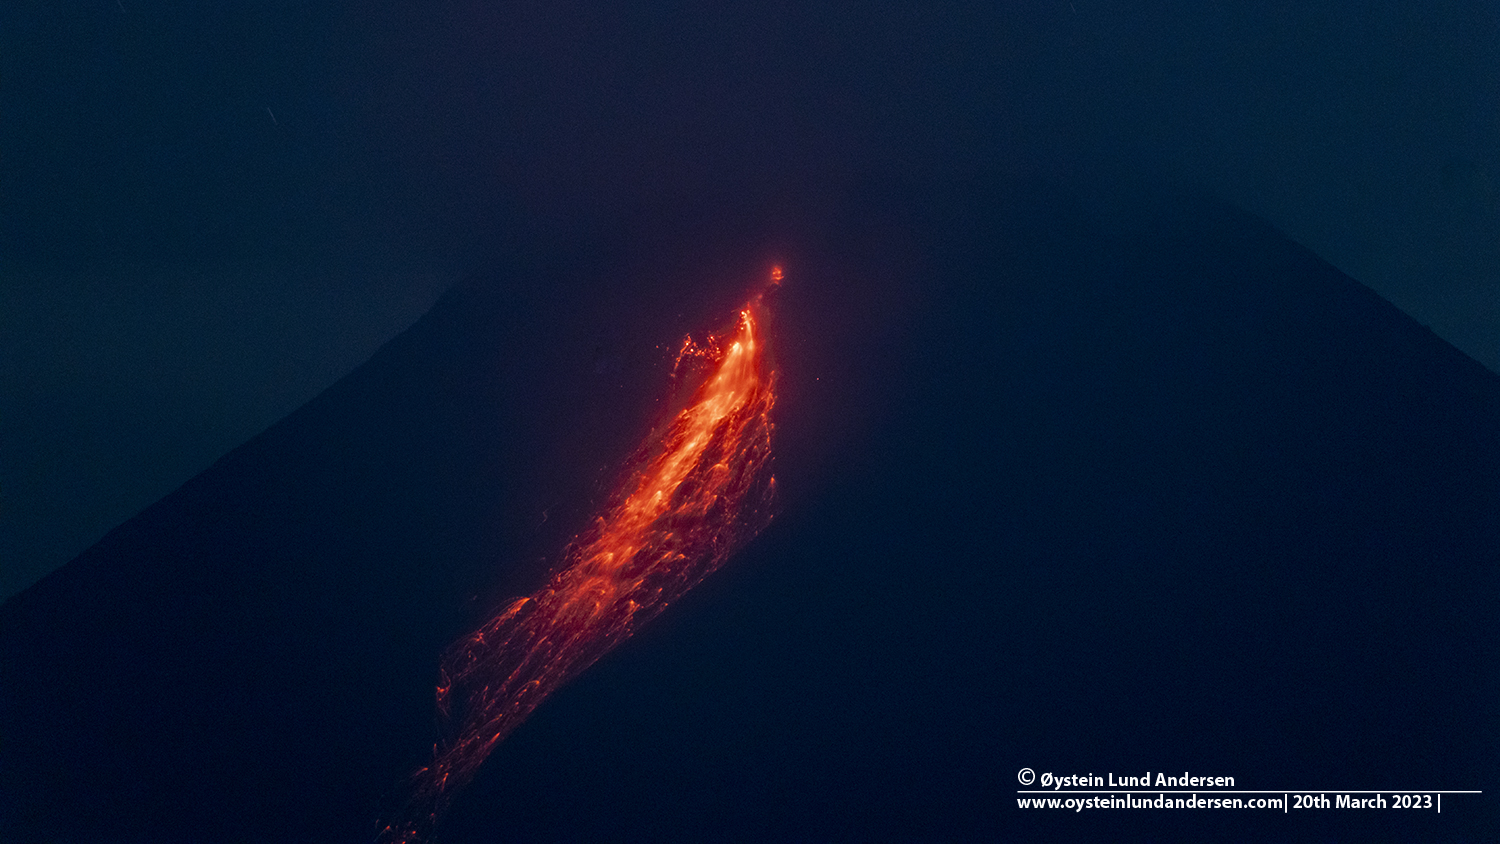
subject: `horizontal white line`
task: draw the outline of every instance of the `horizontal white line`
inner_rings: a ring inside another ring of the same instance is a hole
[[[1153,794],[1167,792],[1196,792],[1222,794],[1240,793],[1246,794],[1335,793],[1353,794],[1360,793],[1451,794],[1483,794],[1480,790],[1387,789],[1375,790],[1324,789],[1246,790],[1207,788],[1175,788],[1138,789],[1067,789],[1017,790],[1017,794],[1115,793],[1149,793]]]

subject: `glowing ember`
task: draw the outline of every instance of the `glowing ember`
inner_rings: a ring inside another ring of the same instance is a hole
[[[442,718],[452,728],[450,740],[435,749],[434,763],[415,774],[414,793],[403,818],[381,830],[381,842],[415,842],[424,837],[450,802],[453,791],[468,782],[491,751],[553,691],[576,676],[723,563],[728,556],[764,526],[775,481],[765,474],[771,446],[774,373],[762,372],[763,345],[756,328],[759,297],[740,312],[738,325],[730,338],[711,338],[704,348],[685,340],[676,367],[697,359],[710,362],[712,371],[660,437],[647,438],[611,505],[567,549],[563,561],[544,588],[515,602],[477,631],[454,645],[444,659],[436,701]]]

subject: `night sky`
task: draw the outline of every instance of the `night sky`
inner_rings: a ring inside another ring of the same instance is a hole
[[[924,180],[969,171],[1095,173],[1196,183],[1267,219],[1493,370],[1500,371],[1500,31],[1493,3],[1019,3],[964,5],[719,4],[612,8],[588,4],[20,3],[0,9],[0,397],[0,594],[11,595],[349,371],[524,224],[535,232],[586,228],[646,198],[663,205],[710,188],[723,194],[842,169],[870,169]]]
[[[286,796],[243,735],[212,759],[187,749],[215,715],[165,742],[134,797],[111,792],[127,752],[107,753],[70,799],[110,793],[125,842],[162,803],[172,760],[259,783],[235,798],[210,789],[166,824],[166,840],[260,840],[348,829],[397,773],[421,762],[437,651],[554,554],[652,411],[667,344],[716,328],[773,261],[786,261],[787,500],[781,522],[731,568],[517,735],[452,819],[451,840],[601,840],[791,840],[812,819],[818,840],[916,840],[936,828],[951,840],[1060,835],[999,808],[1021,764],[1199,766],[1346,786],[1483,788],[1495,785],[1494,671],[1416,650],[1447,643],[1494,664],[1494,534],[1495,373],[1500,371],[1500,10],[1492,3],[695,4],[609,7],[590,3],[23,3],[0,6],[0,585],[12,648],[114,589],[217,601],[246,588],[245,630],[306,627],[226,662],[263,672],[233,724],[291,711],[297,724],[273,736],[321,788],[358,769],[325,811],[299,804],[277,824],[222,824],[215,809],[252,815]],[[340,733],[326,757],[328,716],[274,678],[277,664],[349,706],[375,747]],[[325,528],[254,539],[246,507],[335,507]],[[652,828],[640,794],[609,779],[609,753],[674,796],[670,835]],[[136,687],[63,637],[49,682]],[[1284,747],[1237,746],[1216,696],[1254,679],[1259,702],[1229,706],[1250,737],[1291,735]],[[362,653],[318,618],[328,594],[353,588],[346,624],[381,641]],[[1063,677],[1062,649],[1110,643],[1117,667]],[[1319,744],[1343,720],[1371,731],[1427,725],[1386,747],[1355,739]],[[28,594],[25,590],[248,441],[242,450]],[[208,554],[255,565],[254,548],[286,555],[248,587]],[[163,639],[189,662],[213,658],[186,620]],[[1162,841],[1195,830],[1101,826],[1090,833]],[[76,625],[77,635],[136,629],[125,609]],[[1364,636],[1400,652],[1390,668],[1348,653]],[[307,549],[331,555],[326,579],[300,589]],[[735,790],[778,812],[719,818]],[[559,823],[567,800],[594,787],[601,807]],[[1443,582],[1403,593],[1397,573],[1427,569]],[[864,746],[862,735],[906,720],[912,733]],[[204,678],[183,693],[200,706],[226,687]],[[1495,813],[1476,810],[1461,834],[1482,841]],[[1199,271],[1227,279],[1209,296],[1186,281]],[[355,587],[352,548],[380,573]],[[364,460],[391,471],[327,481]],[[161,572],[141,575],[140,547],[163,555]],[[1443,782],[1396,776],[1419,756],[1427,773]],[[1311,641],[1306,663],[1271,651]],[[378,524],[420,495],[409,522]],[[1174,706],[1147,705],[1149,688],[1171,691]],[[1364,830],[1332,822],[1317,841]],[[1061,641],[1037,633],[1085,619]],[[389,702],[356,701],[377,681]],[[1115,342],[1124,364],[1092,357]],[[389,596],[416,594],[410,617]]]

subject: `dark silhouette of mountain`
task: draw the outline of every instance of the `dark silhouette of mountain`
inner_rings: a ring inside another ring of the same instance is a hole
[[[361,368],[0,609],[0,823],[13,841],[362,842],[436,738],[432,696],[439,652],[508,596],[527,592],[608,490],[612,470],[664,409],[671,348],[684,332],[718,328],[773,260],[788,267],[774,327],[782,387],[776,461],[782,512],[755,543],[644,631],[552,699],[500,747],[439,828],[439,841],[1384,840],[1489,840],[1498,830],[1488,796],[1449,796],[1442,811],[1020,810],[1017,773],[1232,776],[1242,790],[1483,789],[1497,780],[1496,581],[1500,550],[1500,380],[1373,294],[1257,220],[1205,200],[1107,202],[1037,182],[976,182],[945,193],[866,187],[807,204],[767,201],[742,214],[695,209],[635,215],[612,237],[585,230],[542,247],[504,251]]]

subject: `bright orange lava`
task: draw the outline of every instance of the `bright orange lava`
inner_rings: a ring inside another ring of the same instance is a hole
[[[552,692],[576,676],[715,569],[765,525],[775,481],[766,472],[771,446],[774,373],[763,371],[763,340],[757,333],[758,298],[741,311],[736,331],[728,338],[712,338],[704,349],[685,341],[678,364],[692,356],[713,362],[713,370],[662,434],[644,443],[632,471],[606,511],[567,549],[563,561],[544,588],[515,602],[477,631],[454,645],[444,659],[436,703],[442,716],[453,728],[450,740],[435,749],[435,761],[415,774],[414,795],[402,818],[381,830],[381,842],[415,842],[424,838],[449,803],[453,791],[468,782],[491,751]]]

